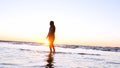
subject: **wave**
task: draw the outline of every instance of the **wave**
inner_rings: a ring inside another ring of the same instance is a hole
[[[120,47],[108,47],[96,46],[92,46],[78,45],[70,45],[60,44],[62,45],[59,44],[54,45],[57,47],[64,48],[77,49],[77,48],[80,49],[78,48],[85,49],[97,50],[104,51],[109,51],[116,52],[120,52]],[[12,44],[16,45],[17,44],[23,45],[21,44],[25,45],[24,44],[35,46],[39,46],[44,44],[41,43],[29,42],[23,42],[9,41],[0,41],[0,43],[5,43]]]
[[[96,46],[90,46],[78,45],[58,45],[59,47],[66,48],[70,48],[74,49],[78,48],[87,49],[97,50],[106,51],[119,52],[120,52],[120,47],[108,47]]]

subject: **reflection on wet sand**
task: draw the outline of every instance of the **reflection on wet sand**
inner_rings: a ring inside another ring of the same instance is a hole
[[[47,60],[46,68],[54,68],[54,64],[53,60],[54,62],[53,53],[50,52],[47,56],[46,62]]]

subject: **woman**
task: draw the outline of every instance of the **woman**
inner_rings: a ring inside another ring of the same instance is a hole
[[[55,48],[53,42],[54,44],[55,34],[55,28],[54,21],[50,21],[50,26],[49,31],[47,37],[49,41],[49,44],[50,52],[55,52]]]

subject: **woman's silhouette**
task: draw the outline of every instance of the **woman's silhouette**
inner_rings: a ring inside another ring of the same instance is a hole
[[[55,52],[55,48],[53,42],[54,44],[55,34],[55,28],[54,21],[50,21],[50,26],[49,31],[47,37],[49,41],[49,44],[50,52]]]

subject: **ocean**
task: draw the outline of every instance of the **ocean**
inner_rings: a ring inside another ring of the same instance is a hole
[[[56,51],[57,52],[53,54],[49,53],[49,47],[46,45],[37,43],[27,42],[17,42],[5,41],[1,41],[0,44],[0,68],[120,68],[120,47],[109,47],[91,46],[75,45],[57,44],[55,45]]]

